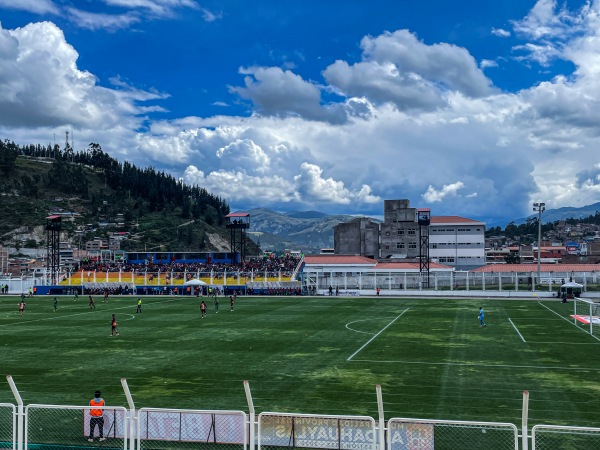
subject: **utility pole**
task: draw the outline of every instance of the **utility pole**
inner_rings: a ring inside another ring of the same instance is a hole
[[[540,277],[541,243],[541,220],[542,212],[545,211],[545,202],[537,202],[533,204],[533,211],[538,213],[538,247],[537,270],[537,280],[540,284]]]

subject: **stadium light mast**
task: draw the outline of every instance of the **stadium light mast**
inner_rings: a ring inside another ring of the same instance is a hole
[[[545,202],[534,202],[533,205],[533,211],[538,213],[538,247],[537,270],[537,280],[539,284],[541,277],[540,271],[541,272],[540,268],[541,256],[541,220],[542,212],[545,211]]]

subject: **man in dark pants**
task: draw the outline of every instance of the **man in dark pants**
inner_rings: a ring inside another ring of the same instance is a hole
[[[104,425],[103,408],[105,403],[101,396],[101,391],[97,390],[94,397],[89,403],[90,408],[90,428],[88,441],[93,442],[94,431],[96,426],[98,426],[99,432],[99,441],[104,441],[106,438],[103,437],[103,429]]]

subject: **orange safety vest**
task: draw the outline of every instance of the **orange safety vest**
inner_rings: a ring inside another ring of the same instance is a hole
[[[94,409],[90,409],[90,416],[95,417],[101,417],[103,414],[103,410],[98,408],[92,408]],[[103,399],[101,399],[98,403],[95,399],[91,399],[93,400],[90,400],[89,405],[93,407],[103,407],[105,403]]]

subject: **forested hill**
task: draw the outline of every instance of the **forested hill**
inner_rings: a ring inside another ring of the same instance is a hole
[[[169,174],[157,171],[153,168],[140,168],[128,162],[121,163],[102,150],[99,144],[92,143],[85,151],[74,151],[69,147],[33,145],[20,146],[5,139],[0,145],[0,241],[6,245],[14,244],[15,229],[30,228],[44,224],[49,213],[53,211],[69,211],[79,214],[72,229],[66,224],[66,235],[79,225],[112,220],[121,213],[124,218],[126,231],[134,231],[137,239],[124,245],[135,251],[150,246],[165,246],[172,250],[194,250],[211,249],[205,232],[218,232],[225,237],[224,218],[230,211],[229,206],[224,200],[200,187],[185,185]]]

